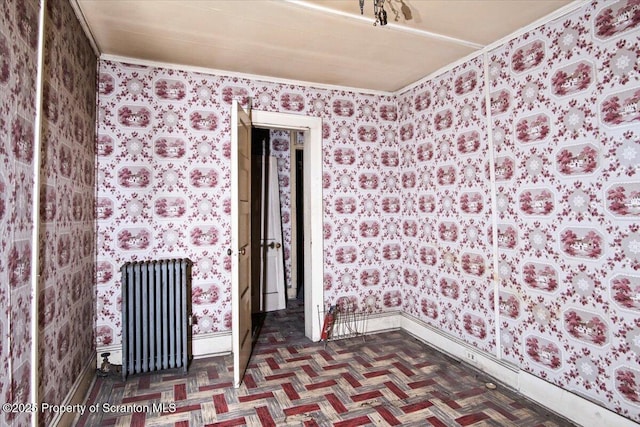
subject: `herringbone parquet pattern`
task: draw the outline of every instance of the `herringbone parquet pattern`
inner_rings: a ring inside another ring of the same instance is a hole
[[[87,404],[116,405],[108,408],[119,409],[126,404],[142,412],[124,413],[99,411],[85,415],[78,420],[78,426],[332,426],[340,427],[373,426],[568,426],[572,425],[500,386],[494,391],[485,387],[486,378],[467,366],[445,356],[401,331],[396,331],[329,343],[326,347],[321,343],[310,343],[297,328],[304,323],[291,317],[300,316],[301,310],[297,305],[287,311],[269,314],[262,329],[242,386],[237,389],[232,387],[232,356],[195,360],[186,375],[170,373],[135,376],[123,384],[116,379],[98,379],[87,398]],[[167,404],[165,413],[152,405]]]

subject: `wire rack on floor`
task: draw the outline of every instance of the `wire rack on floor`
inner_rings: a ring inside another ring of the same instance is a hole
[[[321,332],[321,338],[324,342],[326,347],[327,342],[342,339],[357,337],[361,336],[364,340],[365,336],[364,334],[368,313],[357,310],[355,303],[345,297],[341,297],[335,304],[324,310],[318,305],[318,313]]]

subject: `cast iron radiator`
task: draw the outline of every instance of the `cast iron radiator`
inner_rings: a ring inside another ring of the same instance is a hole
[[[191,352],[188,348],[190,329],[191,292],[190,287],[192,262],[188,259],[168,259],[126,263],[121,267],[122,283],[122,380],[133,374],[169,369],[182,368],[186,373]]]

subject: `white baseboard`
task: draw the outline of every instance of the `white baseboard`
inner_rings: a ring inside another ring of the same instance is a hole
[[[364,330],[366,334],[378,333],[391,330],[398,329],[401,327],[401,316],[399,310],[394,312],[387,312],[368,315],[365,320]]]
[[[232,349],[232,336],[231,331],[225,331],[223,332],[211,333],[198,335],[192,338],[192,354],[194,359],[198,359],[207,357],[223,355],[231,353]],[[117,345],[97,348],[96,368],[100,368],[102,361],[101,353],[110,352],[109,359],[110,364],[122,365],[122,345]]]
[[[212,333],[199,335],[193,338],[192,343],[193,359],[197,359],[228,354],[232,352],[232,335],[231,331],[226,331],[224,332]]]
[[[494,378],[499,382],[513,389],[525,397],[566,418],[579,425],[586,426],[595,426],[638,427],[637,423],[567,390],[524,371],[515,366],[500,360],[489,354],[479,350],[460,340],[446,335],[441,331],[410,315],[401,313],[401,328],[427,344],[442,352],[471,365]]]
[[[87,362],[61,404],[61,406],[72,405],[77,405],[85,403],[85,399],[89,390],[95,379],[95,361],[93,355]],[[57,427],[66,427],[72,425],[77,414],[74,412],[57,412],[49,425]],[[42,413],[38,416],[42,417]]]

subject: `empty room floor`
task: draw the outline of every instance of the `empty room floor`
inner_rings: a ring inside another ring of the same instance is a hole
[[[232,386],[232,359],[230,355],[194,360],[187,374],[172,372],[136,375],[123,382],[118,378],[97,378],[84,403],[115,408],[135,408],[133,413],[104,412],[86,413],[76,421],[78,426],[314,426],[532,426],[574,426],[570,422],[558,417],[499,384],[493,391],[485,386],[492,379],[426,345],[403,331],[394,331],[330,342],[326,345],[309,341],[303,336],[303,306],[294,300],[288,309],[267,314],[262,321],[254,351],[242,385],[236,389]],[[167,412],[153,411],[153,405],[164,403]]]

